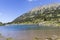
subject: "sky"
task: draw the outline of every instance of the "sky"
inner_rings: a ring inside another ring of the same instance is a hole
[[[9,22],[13,21],[15,19],[21,15],[27,12],[36,7],[44,5],[56,3],[60,3],[60,0],[0,0],[0,22],[6,23]]]

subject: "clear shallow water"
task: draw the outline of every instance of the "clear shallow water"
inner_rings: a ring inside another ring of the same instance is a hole
[[[59,36],[60,34],[60,30],[59,32],[60,28],[58,27],[46,27],[35,25],[9,25],[7,26],[0,26],[0,32],[3,36],[7,37],[11,37],[15,39],[13,40],[33,40],[35,38],[33,37],[38,37],[43,38],[49,36],[55,35]]]
[[[55,29],[59,29],[60,27],[48,27],[35,25],[9,25],[7,26],[0,26],[1,31],[2,30],[13,31],[17,31],[28,30],[48,30],[51,29],[49,30]]]

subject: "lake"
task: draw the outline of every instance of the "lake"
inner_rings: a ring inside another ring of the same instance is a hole
[[[36,40],[34,39],[39,38],[39,40],[44,40],[45,38],[52,37],[54,35],[58,37],[59,39],[60,37],[60,27],[49,27],[36,25],[7,25],[5,26],[0,26],[0,32],[2,35],[2,36],[6,37],[10,37],[14,39],[15,40]]]

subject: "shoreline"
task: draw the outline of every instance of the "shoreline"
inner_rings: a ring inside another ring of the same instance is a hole
[[[60,27],[60,23],[57,23],[55,20],[54,22],[50,21],[43,21],[45,22],[40,22],[39,25],[46,26],[58,27]]]
[[[42,26],[46,26],[50,27],[48,26],[56,27],[60,27],[60,23],[58,23],[55,21],[43,21],[39,23],[21,23],[17,24],[16,22],[16,24],[14,23],[2,25],[3,26],[14,25],[35,25]]]
[[[39,25],[37,24],[7,24],[3,26],[15,25]]]

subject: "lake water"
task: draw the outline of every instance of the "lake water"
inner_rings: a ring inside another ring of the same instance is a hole
[[[10,37],[14,39],[15,40],[35,40],[36,37],[40,39],[38,40],[43,40],[44,38],[51,37],[54,35],[58,36],[60,39],[60,27],[48,27],[35,25],[9,25],[5,26],[0,26],[0,33],[5,37]]]

